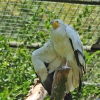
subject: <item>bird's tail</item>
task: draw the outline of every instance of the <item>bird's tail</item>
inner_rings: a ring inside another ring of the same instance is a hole
[[[79,86],[79,90],[81,87],[81,78],[82,72],[80,68],[76,65],[77,66],[73,65],[75,66],[71,68],[69,72],[67,81],[66,86],[66,92],[68,93],[73,90]]]

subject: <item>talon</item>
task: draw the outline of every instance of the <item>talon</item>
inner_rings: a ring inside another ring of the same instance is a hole
[[[59,70],[66,70],[71,68],[72,67],[63,68],[64,67],[65,67],[64,65],[62,68],[58,69]]]
[[[63,69],[67,69],[72,68],[66,65],[61,68]]]
[[[64,66],[57,70],[66,70],[72,68],[68,66],[67,63],[68,62],[67,60],[65,65],[66,66]]]

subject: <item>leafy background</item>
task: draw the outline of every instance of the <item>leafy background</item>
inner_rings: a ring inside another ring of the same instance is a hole
[[[32,65],[31,58],[31,54],[35,49],[36,48],[30,49],[27,48],[26,45],[30,45],[33,43],[37,43],[37,42],[41,43],[41,46],[49,39],[50,35],[50,20],[57,18],[59,18],[63,20],[69,24],[77,30],[83,43],[83,45],[90,45],[90,46],[95,43],[100,36],[100,32],[99,27],[96,26],[100,23],[100,13],[98,14],[100,10],[98,6],[94,6],[76,5],[60,3],[36,2],[20,0],[15,2],[15,0],[5,1],[7,0],[1,0],[0,7],[0,15],[4,15],[1,17],[0,32],[0,100],[22,100],[28,92],[31,85],[33,85],[33,82],[36,77],[33,66]],[[87,72],[84,76],[83,78],[82,91],[79,93],[76,88],[76,90],[72,92],[73,100],[95,100],[100,97],[100,52],[98,49],[98,51],[90,53],[91,52],[84,51],[86,57],[87,67]],[[23,42],[24,44],[16,48],[10,48],[8,42],[12,42],[11,41]],[[62,15],[66,15],[67,13],[67,18],[63,18],[65,17]],[[49,100],[49,97],[47,97],[46,100]],[[91,19],[92,21],[93,24],[91,24]],[[68,8],[72,7],[70,10]],[[80,8],[79,10],[76,8]],[[75,12],[73,15],[73,11]],[[8,7],[7,5],[8,2]],[[7,15],[9,16],[4,16]]]

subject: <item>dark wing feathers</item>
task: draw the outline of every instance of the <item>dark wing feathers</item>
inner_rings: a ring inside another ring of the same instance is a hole
[[[69,38],[69,40],[71,44],[73,51],[74,49],[73,44],[71,38]]]
[[[78,66],[83,68],[83,72],[85,73],[85,69],[83,65],[80,64],[82,63],[80,63],[78,55],[80,53],[83,57],[85,61],[85,56],[78,50],[79,49],[75,50],[71,39],[69,37],[70,44],[71,42],[72,49],[73,49],[76,60]]]
[[[74,53],[76,60],[78,66],[82,69],[83,69],[84,74],[85,72],[85,70],[83,65],[81,65],[81,64],[78,57],[78,53],[80,53],[83,57],[85,60],[85,56],[83,56],[83,54],[78,50],[79,49],[75,50],[71,39],[69,38],[70,43],[74,52]],[[81,77],[82,75],[81,74],[83,73],[79,73],[79,80],[80,78],[79,83],[79,92],[81,89],[82,84]],[[82,71],[82,70],[81,69],[81,71]]]

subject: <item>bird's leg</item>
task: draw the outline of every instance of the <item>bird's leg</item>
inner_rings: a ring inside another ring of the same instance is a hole
[[[65,66],[64,66],[57,70],[62,70],[68,69],[72,68],[68,66],[68,61],[67,59]]]

